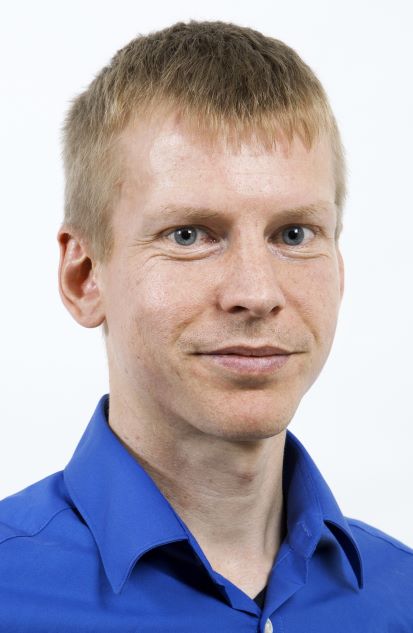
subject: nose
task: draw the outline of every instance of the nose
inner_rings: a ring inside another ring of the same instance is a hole
[[[249,239],[246,243],[234,245],[232,251],[228,253],[228,259],[223,265],[219,280],[218,288],[219,302],[221,309],[228,312],[234,312],[247,311],[251,316],[263,317],[272,312],[278,312],[286,306],[286,299],[280,284],[280,269],[282,265],[275,254],[262,239],[251,243]]]

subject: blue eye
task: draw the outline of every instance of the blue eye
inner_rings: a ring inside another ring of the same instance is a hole
[[[292,225],[281,230],[281,239],[283,243],[289,246],[299,246],[310,239],[314,233],[312,230],[300,225]],[[175,242],[175,244],[182,246],[190,246],[194,245],[199,237],[199,233],[205,233],[205,231],[195,226],[188,225],[179,227],[171,231],[167,236]]]
[[[198,229],[194,227],[180,227],[182,228],[175,229],[172,233],[172,235],[177,236],[177,243],[181,245],[193,245],[196,239]]]
[[[293,246],[299,245],[304,241],[305,237],[305,229],[300,226],[292,226],[285,228],[282,232],[282,238],[285,244]]]

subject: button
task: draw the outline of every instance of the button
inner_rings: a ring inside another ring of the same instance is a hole
[[[273,633],[273,627],[272,623],[270,619],[267,619],[264,630],[264,633]]]

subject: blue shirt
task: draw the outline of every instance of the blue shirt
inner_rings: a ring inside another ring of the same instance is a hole
[[[126,449],[109,427],[107,419],[108,396],[103,396],[72,458],[64,470],[51,475],[0,502],[0,633],[270,633],[413,633],[413,551],[389,536],[359,521],[344,518],[330,490],[305,449],[291,433],[287,434],[283,472],[287,533],[275,559],[268,582],[263,610],[239,588],[214,570],[194,537],[149,476]]]

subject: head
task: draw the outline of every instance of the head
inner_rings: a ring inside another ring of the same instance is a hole
[[[108,353],[111,394],[140,404],[144,415],[219,436],[238,439],[272,436],[286,427],[304,394],[319,374],[332,344],[343,287],[343,271],[338,245],[345,192],[344,159],[338,129],[322,86],[307,65],[287,45],[252,30],[218,22],[190,22],[137,38],[121,50],[71,106],[64,127],[64,155],[66,178],[65,218],[58,236],[61,248],[60,289],[63,301],[78,322],[89,328],[103,325]],[[208,352],[239,343],[250,346],[271,345],[285,350],[287,358],[282,368],[267,374],[242,374],[215,364]]]

